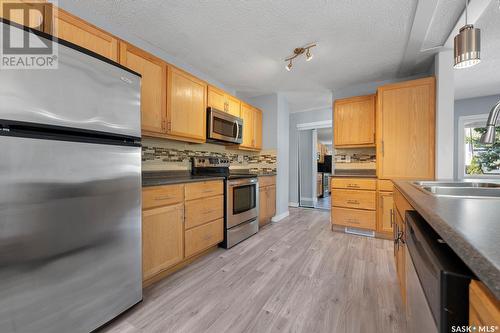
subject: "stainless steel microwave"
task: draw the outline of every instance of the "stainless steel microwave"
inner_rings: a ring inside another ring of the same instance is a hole
[[[207,139],[211,141],[239,144],[243,143],[242,142],[243,132],[243,119],[213,108],[207,108]]]

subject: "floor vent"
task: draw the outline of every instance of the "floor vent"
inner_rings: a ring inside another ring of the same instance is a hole
[[[375,237],[375,233],[374,231],[370,231],[359,229],[346,227],[345,229],[345,233],[353,234],[362,236],[371,237]]]

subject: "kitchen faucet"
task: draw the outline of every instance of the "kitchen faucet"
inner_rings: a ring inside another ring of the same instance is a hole
[[[487,130],[485,133],[483,133],[480,139],[480,142],[484,144],[491,144],[495,143],[495,137],[496,131],[495,127],[500,113],[500,101],[498,101],[494,107],[490,111],[486,126]]]

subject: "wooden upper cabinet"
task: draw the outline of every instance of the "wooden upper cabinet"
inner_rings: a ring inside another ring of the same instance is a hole
[[[118,49],[119,43],[118,39],[102,30],[58,8],[54,13],[53,35],[57,37],[82,47],[117,62],[119,61],[119,54]]]
[[[229,113],[235,116],[240,117],[241,115],[241,101],[238,99],[229,95],[226,95],[227,111]]]
[[[209,85],[207,91],[207,106],[210,107],[214,108],[221,111],[226,111],[226,104],[225,95],[224,91],[221,90],[213,86]]]
[[[52,4],[47,3],[47,0],[7,0],[9,1],[0,0],[0,17],[7,19],[12,22],[45,32],[51,29],[52,25],[52,18],[48,16],[50,13],[50,8],[54,8]],[[4,12],[4,4],[11,4],[12,8],[8,12]]]
[[[334,144],[336,147],[349,146],[373,146],[375,143],[375,95],[368,95],[336,100],[334,104]]]
[[[254,134],[254,115],[255,113],[253,108],[249,104],[242,103],[241,112],[241,117],[243,120],[243,139],[240,147],[247,148],[253,148]]]
[[[238,99],[226,93],[222,90],[213,86],[209,85],[207,92],[207,106],[214,108],[221,111],[224,111],[238,117],[242,116],[241,115],[241,101]]]
[[[435,79],[432,77],[383,86],[378,89],[377,140],[377,170],[379,179],[395,179],[399,178],[428,179],[434,179],[435,162]]]
[[[166,105],[167,99],[166,95],[167,91],[167,64],[160,59],[124,42],[120,42],[120,63],[126,67],[142,75],[141,86],[141,113],[143,134],[147,136],[155,136],[166,133]]]
[[[206,138],[206,91],[207,87],[205,82],[181,70],[171,66],[168,73],[167,114],[167,134],[183,140],[199,142],[204,142]]]
[[[262,111],[254,108],[254,147],[257,149],[262,149]]]

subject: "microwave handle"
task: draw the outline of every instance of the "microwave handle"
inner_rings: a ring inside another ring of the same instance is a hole
[[[236,139],[240,138],[239,137],[240,127],[237,121],[234,122],[234,123],[236,126],[237,130],[236,135]]]

